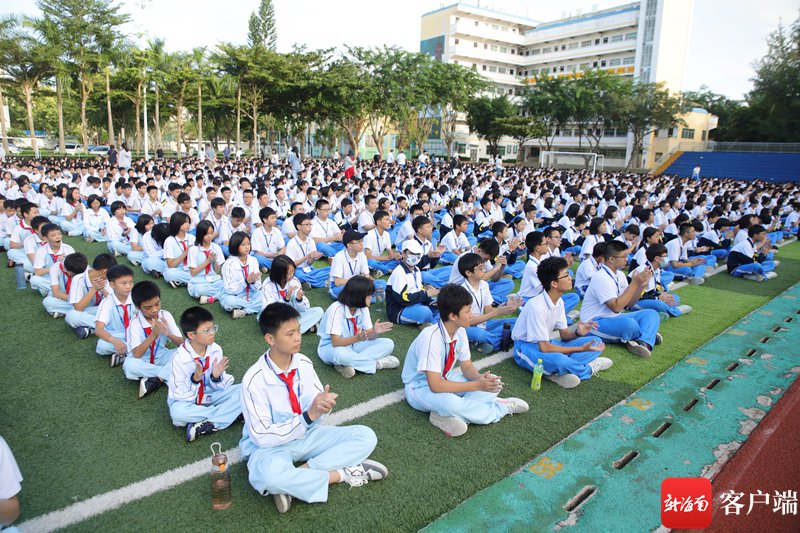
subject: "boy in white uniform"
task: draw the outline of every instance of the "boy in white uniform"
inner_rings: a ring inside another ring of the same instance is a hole
[[[346,231],[342,241],[345,248],[334,256],[330,270],[329,287],[329,294],[333,299],[337,299],[348,280],[357,275],[361,275],[371,279],[367,258],[363,250],[365,233],[360,233],[352,229]],[[380,280],[374,280],[375,287],[382,287],[385,293],[386,281]]]
[[[116,265],[108,269],[107,278],[109,289],[109,297],[103,299],[98,308],[95,326],[95,334],[98,338],[96,351],[97,355],[111,355],[111,366],[114,367],[123,362],[125,357],[128,352],[127,337],[131,321],[134,317],[135,311],[130,295],[133,285],[133,271],[125,265]]]
[[[390,233],[391,219],[389,215],[386,211],[379,210],[374,214],[375,228],[368,232],[364,240],[364,245],[365,253],[368,259],[368,267],[373,270],[373,274],[390,274],[399,264],[401,254],[393,250]]]
[[[277,219],[276,211],[269,207],[264,207],[257,213],[261,222],[260,227],[254,229],[252,235],[252,251],[256,258],[262,272],[271,268],[272,260],[277,256],[285,253],[286,244],[281,230],[276,227]]]
[[[46,238],[47,242],[44,246],[39,246],[34,255],[33,266],[33,275],[30,281],[32,289],[37,290],[44,296],[51,290],[51,280],[50,271],[54,264],[63,260],[68,255],[75,253],[75,249],[71,246],[62,242],[62,233],[60,228],[56,224],[48,223],[41,227],[41,235]]]
[[[600,371],[610,368],[613,363],[609,358],[599,357],[605,347],[600,338],[587,335],[597,325],[592,322],[579,322],[574,330],[568,327],[562,295],[573,287],[566,260],[560,257],[552,257],[543,260],[537,269],[542,285],[549,288],[526,302],[512,332],[514,343],[514,355],[516,364],[532,372],[534,366],[540,358],[547,377],[564,388],[573,388]],[[552,340],[550,333],[555,330],[559,330],[560,340]]]
[[[245,423],[240,444],[243,458],[247,461],[250,483],[259,494],[272,495],[279,513],[289,511],[293,497],[311,503],[328,501],[328,485],[346,481],[352,488],[388,477],[388,470],[382,464],[367,459],[376,446],[377,438],[372,430],[364,426],[343,427],[324,425],[324,417],[335,407],[337,394],[331,393],[328,384],[323,388],[309,359],[300,352],[301,336],[297,310],[285,303],[272,303],[265,308],[259,319],[259,326],[269,348],[245,374],[242,381],[241,402]]]
[[[79,339],[85,339],[94,332],[98,307],[103,299],[108,296],[107,275],[107,270],[118,263],[113,255],[107,253],[97,254],[92,263],[92,267],[81,273],[74,276],[71,283],[68,302],[73,307],[65,316],[65,320]]]
[[[18,517],[20,513],[20,507],[19,500],[17,496],[21,490],[21,482],[23,479],[21,473],[13,455],[5,440],[0,436],[0,528],[4,528],[8,533],[19,532],[16,528],[10,526]]]
[[[207,309],[200,307],[193,307],[184,311],[180,319],[180,328],[187,340],[182,343],[173,356],[168,381],[169,388],[168,405],[173,424],[178,427],[186,426],[186,440],[190,442],[200,437],[228,427],[242,416],[241,408],[240,385],[234,383],[234,377],[227,373],[228,358],[223,356],[222,349],[214,341],[218,326],[213,323],[213,316]]]
[[[455,437],[463,435],[468,430],[468,423],[479,424],[495,423],[507,415],[527,412],[528,404],[517,398],[501,399],[497,397],[503,385],[500,377],[488,372],[481,374],[472,363],[466,329],[472,320],[472,298],[465,288],[448,283],[441,290],[439,297],[439,309],[442,318],[436,325],[425,328],[409,346],[402,373],[406,399],[410,406],[419,411],[430,412],[429,421],[449,436]],[[460,361],[461,373],[455,371],[456,361]]]
[[[159,287],[151,281],[143,281],[134,285],[130,295],[137,312],[129,329],[129,341],[130,351],[123,364],[123,371],[127,379],[139,381],[139,399],[159,389],[163,382],[168,380],[171,368],[170,362],[177,349],[167,349],[166,344],[168,340],[177,346],[183,342],[183,338],[171,313],[161,308],[161,297]]]
[[[64,316],[69,312],[73,310],[73,306],[69,302],[69,295],[73,279],[79,274],[86,271],[87,265],[87,259],[85,255],[80,253],[73,253],[68,255],[62,260],[55,263],[50,267],[49,275],[50,283],[50,292],[43,300],[43,305],[48,313],[55,318],[59,318]]]
[[[286,247],[286,254],[295,262],[297,269],[295,275],[301,282],[315,288],[320,288],[327,285],[330,272],[330,267],[315,268],[312,263],[323,255],[317,250],[315,241],[310,235],[312,221],[308,215],[300,213],[294,216],[294,223],[298,231],[297,235],[289,241]]]

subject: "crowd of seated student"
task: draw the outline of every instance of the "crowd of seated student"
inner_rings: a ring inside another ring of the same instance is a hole
[[[421,328],[405,355],[401,376],[409,406],[429,414],[430,423],[451,436],[463,435],[470,424],[487,424],[529,409],[520,398],[500,398],[502,377],[475,369],[469,349],[487,354],[500,349],[506,331],[518,366],[531,370],[540,359],[547,379],[569,389],[614,365],[603,353],[606,343],[620,343],[636,356],[651,357],[663,339],[658,325],[693,311],[669,288],[676,280],[701,285],[723,260],[730,275],[763,282],[776,276],[778,244],[798,233],[800,190],[796,185],[709,179],[696,181],[666,176],[509,168],[500,173],[493,166],[356,162],[347,176],[338,161],[309,161],[306,166],[247,158],[208,165],[197,160],[135,162],[132,169],[119,169],[100,163],[48,162],[45,170],[25,161],[6,161],[0,182],[0,244],[7,252],[8,265],[27,277],[53,318],[63,318],[78,338],[97,337],[96,352],[137,382],[139,398],[168,386],[167,405],[174,425],[184,427],[188,442],[244,420],[242,444],[254,489],[273,496],[279,511],[288,511],[293,496],[309,502],[326,501],[328,484],[342,482],[355,486],[387,477],[388,468],[369,458],[377,439],[367,427],[333,428],[320,424],[338,397],[317,379],[312,360],[331,365],[345,378],[401,367],[391,335],[396,324]],[[268,348],[237,385],[215,336],[218,326],[206,305],[217,303],[235,319],[253,314]],[[160,286],[149,280],[134,284],[134,271],[118,258],[177,289],[184,287],[199,304],[182,312],[178,321],[161,306]],[[62,240],[65,234],[105,243],[108,251],[90,259]],[[321,337],[314,358],[298,353],[303,333]],[[376,292],[384,294],[387,323],[371,319]],[[322,288],[333,299],[324,307],[311,307],[307,292]]]

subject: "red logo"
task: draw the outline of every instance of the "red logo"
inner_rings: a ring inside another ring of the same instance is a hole
[[[661,486],[661,522],[664,527],[676,529],[697,529],[709,527],[712,520],[712,486],[709,479],[702,477],[694,478],[668,478],[663,480]]]

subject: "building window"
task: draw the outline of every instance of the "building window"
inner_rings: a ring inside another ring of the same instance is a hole
[[[707,131],[706,130],[702,130],[701,135],[701,140],[704,141],[706,140]]]
[[[498,50],[498,46],[496,45],[490,45],[490,51],[495,52],[499,51]]]
[[[459,39],[457,38],[455,38],[455,43],[456,45],[459,44]]]
[[[513,95],[513,89],[508,89],[508,93],[509,95]]]
[[[477,64],[475,63],[472,64],[472,69],[475,70],[477,70]]]
[[[606,67],[606,62],[605,60],[601,60],[600,65],[602,67]]]
[[[542,48],[541,52],[542,54],[546,54],[551,52],[551,47],[544,47],[546,48]]]
[[[514,54],[515,56],[516,50],[512,48],[510,51],[510,52],[513,56]]]
[[[452,62],[457,65],[459,63],[457,62],[459,61],[455,60]]]
[[[552,71],[553,73],[557,72],[557,67],[555,66],[552,67]]]
[[[567,68],[569,72],[576,72],[576,65],[569,65]]]
[[[580,44],[581,47],[587,47],[591,46],[592,42],[591,40],[585,40],[587,41],[582,41]]]
[[[530,51],[531,56],[532,55],[537,55],[541,53],[541,49],[534,49]],[[527,56],[527,51],[526,54]]]
[[[466,153],[467,145],[464,143],[456,143],[456,152],[460,154],[464,154]]]
[[[622,34],[619,34],[615,35],[610,38],[610,42],[614,43],[615,42],[619,42],[623,40],[624,36]]]
[[[560,48],[562,51],[565,50],[566,50],[566,44],[562,44]]]
[[[508,48],[506,47],[501,47],[503,46],[499,47],[499,51],[502,53],[508,53]]]
[[[474,48],[477,48],[478,47],[478,43],[476,42],[473,43]]]
[[[681,133],[681,138],[686,139],[694,139],[695,134],[695,130],[693,129],[684,128]]]
[[[633,33],[628,33],[624,35],[625,40],[634,40],[638,37],[637,36],[636,32],[631,32]]]
[[[592,64],[593,69],[598,67],[598,63],[599,62],[595,61]]]
[[[569,43],[568,48],[570,50],[578,48],[579,44],[578,42],[571,42],[573,43]]]
[[[588,63],[583,63],[578,67],[583,71],[587,70],[590,68],[590,64]]]
[[[496,73],[497,71],[497,67],[495,66],[490,66],[489,68],[489,72]]]
[[[559,67],[559,71],[562,72],[566,71],[565,70],[565,65],[564,67],[563,65]]]
[[[479,21],[476,20],[474,23],[475,26],[479,26]]]
[[[487,70],[487,66],[486,65],[482,65],[482,70],[485,71]]]
[[[509,73],[510,75],[514,75],[514,71],[513,69],[509,69]]]
[[[631,65],[635,64],[635,57],[631,56],[633,57],[628,57],[623,59],[623,65]]]
[[[608,37],[603,37],[603,41],[602,39],[603,44],[607,44],[608,42]]]
[[[498,67],[497,71],[498,71],[499,74],[505,74],[506,72],[506,68],[504,67]]]
[[[596,38],[594,41],[595,46],[600,44],[600,38]]]
[[[484,43],[484,49],[488,49],[488,44],[486,43]]]
[[[608,61],[609,66],[619,66],[621,63],[621,59],[619,58],[615,58]]]
[[[491,25],[492,29],[498,30],[499,29],[499,25],[495,24],[493,24]]]
[[[528,50],[526,50],[525,53],[526,56],[529,56],[530,55],[530,51]]]

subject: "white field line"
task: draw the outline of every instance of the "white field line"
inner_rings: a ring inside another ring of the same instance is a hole
[[[144,498],[161,491],[167,490],[187,481],[205,475],[209,472],[208,459],[202,459],[195,462],[96,496],[61,509],[28,520],[17,527],[25,533],[46,533],[70,526],[106,512],[119,508],[128,503]],[[402,388],[334,413],[328,417],[327,423],[331,425],[340,425],[375,412],[385,407],[401,402],[404,397]],[[498,353],[475,362],[475,367],[480,370],[500,363],[512,357],[512,351]],[[239,446],[225,452],[228,456],[230,464],[236,464],[242,460]],[[672,283],[671,290],[676,290],[688,285],[684,282]],[[714,269],[710,275],[716,275],[727,268],[723,265]]]

